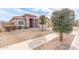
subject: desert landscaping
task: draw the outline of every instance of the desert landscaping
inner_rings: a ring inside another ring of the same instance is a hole
[[[52,40],[47,43],[40,46],[41,47],[34,48],[34,50],[69,50],[69,48],[74,38],[74,35],[69,35],[71,34],[67,35],[65,34],[63,37],[64,40],[61,42],[59,41],[58,37],[53,40]]]
[[[57,10],[52,13],[51,18],[51,19],[47,17],[44,15],[40,15],[39,17],[35,15],[31,14],[26,14],[19,16],[14,16],[7,22],[0,22],[0,48],[3,49],[16,49],[14,50],[18,49],[35,50],[66,50],[75,49],[79,49],[78,46],[79,44],[78,43],[79,39],[78,41],[79,35],[78,37],[79,31],[79,22],[75,20],[74,19],[74,11],[70,9],[66,8],[65,9]]]
[[[8,45],[12,45],[13,44],[18,43],[31,39],[42,36],[48,34],[52,33],[50,31],[46,31],[42,32],[41,31],[36,29],[37,30],[33,29],[23,29],[21,30],[17,30],[10,32],[4,32],[0,33],[0,47],[4,47]]]

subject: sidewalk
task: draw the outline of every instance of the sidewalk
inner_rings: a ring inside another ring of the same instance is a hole
[[[72,50],[78,50],[79,48],[79,28],[78,30],[73,32],[73,33],[75,36],[75,37],[69,49]]]
[[[47,43],[47,42],[52,40],[58,36],[56,33],[54,33],[47,35],[43,36],[33,39],[29,40],[19,43],[13,45],[7,46],[3,48],[0,49],[4,49],[7,50],[5,49],[12,50],[32,50],[34,48],[38,47],[43,44]]]

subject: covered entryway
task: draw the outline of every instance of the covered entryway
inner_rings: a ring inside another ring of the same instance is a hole
[[[31,18],[29,19],[30,23],[30,28],[31,28],[35,27],[33,25],[33,19]]]

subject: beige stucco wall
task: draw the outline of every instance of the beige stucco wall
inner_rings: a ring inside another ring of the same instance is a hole
[[[34,17],[29,17],[27,16],[25,17],[26,21],[26,27],[30,27],[30,20],[28,19],[32,18],[33,20],[33,27],[35,27],[35,22],[36,18]]]
[[[30,23],[29,25],[29,18],[27,17],[25,17],[26,23],[26,27],[29,27]]]
[[[22,17],[21,15],[21,18],[16,19],[16,18],[11,21],[12,22],[14,22],[14,26],[17,26],[17,21],[20,20],[20,19],[25,21],[25,26],[29,28],[30,28],[30,20],[28,19],[32,18],[33,20],[33,27],[36,28],[34,27],[39,28],[41,28],[41,25],[39,23],[39,17],[26,16]],[[48,20],[48,18],[46,18],[46,25],[45,23],[44,28],[51,26],[51,21]]]
[[[13,20],[9,22],[11,23],[15,23],[12,25],[16,26],[17,20],[18,19],[13,19]]]

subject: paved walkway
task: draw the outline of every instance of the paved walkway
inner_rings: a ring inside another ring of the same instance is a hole
[[[0,49],[7,49],[10,50],[8,49],[12,50],[10,49],[15,50],[32,50],[32,49],[37,47],[48,42],[49,41],[50,41],[58,36],[56,33],[52,33],[52,34],[47,35],[37,38],[29,40],[19,43],[12,45],[2,48]]]
[[[13,45],[7,46],[3,48],[1,48],[2,50],[4,49],[7,50],[5,49],[10,50],[8,49],[12,50],[10,49],[15,50],[32,50],[32,49],[41,45],[47,43],[47,42],[52,40],[58,36],[56,33],[52,33],[52,34],[47,35],[37,38],[29,40],[19,43]],[[73,41],[71,45],[70,50],[78,50],[79,48],[79,29],[78,28],[74,28],[74,30],[71,34],[75,35],[74,41]]]
[[[79,50],[79,28],[76,29],[78,30],[73,31],[73,33],[75,36],[74,41],[72,43],[70,48],[68,49],[73,50]]]

